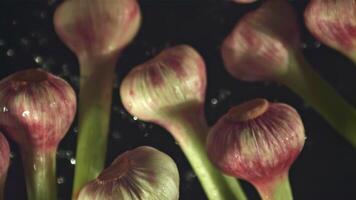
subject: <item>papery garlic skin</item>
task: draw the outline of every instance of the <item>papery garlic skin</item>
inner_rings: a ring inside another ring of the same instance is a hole
[[[120,90],[120,94],[125,108],[133,115],[138,117],[143,120],[156,121],[168,114],[173,113],[177,110],[197,109],[201,110],[204,103],[206,83],[206,77],[205,64],[199,53],[189,46],[185,45],[179,45],[165,50],[154,58],[134,68],[123,80]]]
[[[0,132],[0,184],[3,184],[6,178],[8,169],[9,168],[10,160],[10,148],[7,140],[4,135]]]
[[[262,184],[270,181],[288,172],[289,168],[302,150],[305,140],[304,128],[300,117],[296,110],[287,104],[279,103],[270,103],[264,99],[256,99],[242,104],[233,108],[216,123],[212,128],[209,134],[207,142],[208,155],[216,166],[226,174],[241,178],[255,184]]]
[[[97,179],[87,184],[79,193],[78,200],[144,200],[178,200],[179,196],[179,173],[176,165],[172,159],[166,154],[148,146],[142,146],[130,151],[128,151],[116,158],[111,165],[102,172]]]
[[[310,32],[319,40],[327,45],[340,51],[348,56],[355,58],[356,44],[356,0],[311,0],[305,11],[304,18],[305,16],[305,22]]]
[[[238,79],[246,81],[252,81],[269,80],[284,73],[288,70],[290,59],[290,52],[298,48],[300,41],[297,21],[293,9],[286,0],[270,0],[265,3],[258,9],[244,16],[236,25],[232,32],[227,36],[222,45],[221,51],[225,66],[231,75]]]
[[[141,20],[140,9],[136,0],[66,0],[56,11],[54,17],[54,22],[56,31],[69,48],[79,56],[104,56],[117,53],[123,49],[133,38],[138,30]]]
[[[74,90],[67,82],[62,79],[44,71],[35,69],[31,69],[17,72],[0,81],[0,126],[3,131],[23,147],[28,147],[37,149],[43,151],[51,151],[55,149],[68,130],[74,118],[76,107],[76,98]]]

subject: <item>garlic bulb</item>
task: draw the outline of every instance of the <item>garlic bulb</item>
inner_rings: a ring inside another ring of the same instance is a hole
[[[124,153],[114,160],[112,164],[101,173],[98,178],[85,185],[79,194],[78,200],[143,200],[178,200],[179,196],[179,175],[177,167],[173,160],[166,154],[152,147],[143,146]]]

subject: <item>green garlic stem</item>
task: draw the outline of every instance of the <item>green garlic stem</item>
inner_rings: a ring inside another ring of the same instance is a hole
[[[266,183],[262,185],[254,184],[257,189],[260,195],[263,200],[293,200],[293,197],[288,176],[288,173],[287,173],[283,175],[272,181],[273,182]]]
[[[300,53],[296,53],[295,59],[292,63],[291,69],[287,75],[279,80],[306,101],[305,102],[309,104],[340,134],[356,148],[356,109],[343,99],[332,86],[331,86],[314,71],[313,70]]]
[[[245,200],[247,199],[241,187],[236,179],[232,177],[225,176],[214,167],[208,158],[207,153],[205,147],[205,139],[208,132],[208,127],[204,119],[199,121],[199,117],[194,118],[194,126],[191,120],[184,120],[184,118],[176,119],[171,125],[166,127],[173,135],[180,146],[183,152],[187,158],[196,174],[209,200]]]
[[[116,55],[110,58],[93,61],[87,58],[80,58],[80,73],[81,77],[80,82],[79,100],[78,109],[79,116],[78,139],[76,154],[76,163],[72,198],[75,199],[82,187],[88,182],[96,178],[104,168],[105,160],[106,157],[108,134],[111,110],[113,86],[115,76],[114,69],[115,71]]]
[[[57,200],[56,170],[56,150],[52,151],[44,152],[35,150],[27,149],[22,149],[21,153],[22,157],[25,174],[26,184],[27,190],[28,200]]]

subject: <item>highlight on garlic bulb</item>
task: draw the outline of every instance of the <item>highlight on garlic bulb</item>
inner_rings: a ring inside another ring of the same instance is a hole
[[[180,109],[184,110],[193,109],[201,111],[205,99],[206,77],[205,64],[199,53],[195,51],[192,47],[185,45],[179,45],[165,50],[154,58],[136,67],[126,76],[121,85],[120,94],[125,108],[132,114],[143,120],[160,120],[166,115],[170,115],[170,113],[174,113]]]
[[[341,52],[350,58],[355,62],[356,60],[356,5],[354,0],[311,0],[306,9],[304,15],[306,25],[310,32],[319,40],[329,46]]]
[[[303,148],[305,140],[304,128],[300,117],[296,110],[287,104],[279,103],[271,103],[264,99],[254,99],[232,108],[222,117],[218,121],[211,129],[208,136],[207,145],[208,155],[215,165],[226,174],[246,180],[254,185],[259,191],[263,199],[276,199],[271,197],[275,196],[280,183],[288,180],[288,170]],[[286,196],[292,195],[286,193],[284,199],[289,199]]]
[[[7,140],[4,135],[0,132],[0,199],[4,199],[4,189],[7,176],[8,169],[10,164],[10,148]]]
[[[76,110],[76,97],[74,91],[66,81],[47,72],[35,69],[31,69],[17,72],[7,77],[0,81],[0,106],[3,110],[0,113],[0,129],[19,145],[23,162],[28,196],[28,200],[57,200],[56,183],[56,153],[58,144],[67,132],[74,118]]]
[[[289,65],[293,55],[293,51],[299,47],[299,32],[296,18],[292,7],[284,0],[270,0],[265,3],[257,10],[247,14],[238,22],[231,33],[227,36],[222,45],[221,51],[225,66],[229,73],[238,79],[246,81],[254,81],[269,80],[287,72],[290,67]]]
[[[140,24],[141,18],[139,6],[136,0],[67,0],[60,5],[57,9],[54,16],[54,22],[56,31],[69,48],[79,56],[85,55],[90,56],[100,55],[99,56],[114,54],[123,49],[133,38],[135,36]]]
[[[146,146],[142,146],[133,150],[125,152],[114,160],[112,164],[101,173],[98,178],[86,184],[79,194],[78,200],[115,200],[117,199],[124,200],[178,200],[179,196],[179,173],[175,162],[166,154],[154,148]]]

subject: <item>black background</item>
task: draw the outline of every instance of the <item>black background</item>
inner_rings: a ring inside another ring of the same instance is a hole
[[[261,2],[247,5],[239,5],[227,0],[140,0],[143,18],[143,22],[139,34],[122,55],[118,63],[117,73],[118,77],[114,90],[112,119],[107,159],[107,165],[118,155],[127,150],[142,145],[151,145],[169,154],[177,162],[181,176],[181,200],[202,200],[206,199],[197,180],[180,150],[170,135],[160,127],[133,119],[122,107],[118,92],[119,83],[132,67],[149,59],[166,47],[186,43],[196,48],[206,60],[208,73],[208,88],[206,102],[206,116],[211,126],[228,108],[245,100],[257,97],[263,97],[273,101],[285,102],[294,106],[302,116],[306,128],[307,140],[304,150],[290,171],[291,182],[296,200],[343,199],[356,199],[356,151],[333,131],[329,125],[297,96],[284,87],[271,83],[247,83],[238,81],[229,76],[224,69],[219,51],[222,40],[231,30],[233,26],[242,15],[257,8]],[[72,84],[74,88],[78,89],[78,64],[74,54],[62,43],[53,30],[52,15],[60,0],[0,0],[0,78],[22,69],[41,67],[61,76]],[[355,105],[356,101],[355,86],[356,68],[345,57],[314,40],[306,30],[302,22],[302,15],[307,0],[291,1],[300,18],[301,35],[303,39],[301,45],[306,56],[316,70],[328,81],[348,100]],[[70,199],[74,167],[73,162],[77,131],[74,125],[60,145],[57,164],[59,195],[61,199]],[[25,187],[20,158],[16,145],[12,143],[12,158],[6,188],[6,199],[17,200],[26,199]],[[251,200],[260,198],[249,184],[242,182]]]

